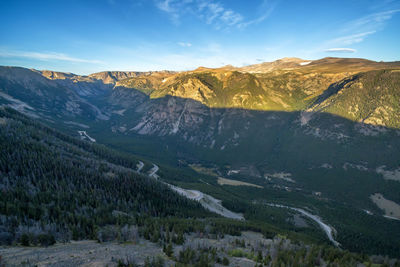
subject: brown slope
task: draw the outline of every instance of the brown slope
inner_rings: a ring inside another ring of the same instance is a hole
[[[120,86],[137,89],[148,94],[153,98],[160,98],[168,95],[196,100],[210,107],[235,107],[260,110],[282,110],[289,111],[305,109],[310,104],[334,83],[360,72],[390,68],[400,67],[399,62],[376,62],[364,59],[342,58],[326,58],[314,61],[308,61],[296,58],[285,58],[273,62],[259,64],[242,68],[235,68],[231,66],[227,66],[220,68],[210,68],[200,67],[192,71],[176,73],[152,73],[138,77],[129,78],[116,83]],[[260,71],[252,73],[254,69]]]

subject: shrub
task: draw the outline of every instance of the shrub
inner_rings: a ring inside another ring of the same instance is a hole
[[[30,244],[30,239],[28,234],[24,233],[25,234],[22,234],[20,238],[20,242],[22,246],[29,246]]]
[[[2,232],[0,232],[0,245],[11,245],[11,244],[13,240],[13,235],[10,233],[6,231]]]
[[[57,242],[56,241],[53,235],[49,234],[41,234],[37,236],[38,242],[39,242],[41,246],[45,246],[46,247],[52,245],[53,245]]]

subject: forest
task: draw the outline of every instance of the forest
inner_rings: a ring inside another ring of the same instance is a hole
[[[204,209],[199,203],[187,199],[173,192],[167,185],[136,171],[136,166],[139,159],[135,156],[119,152],[98,144],[80,140],[62,133],[27,117],[12,109],[0,108],[0,142],[1,146],[0,163],[0,245],[25,246],[50,246],[56,243],[90,239],[100,242],[133,242],[141,238],[160,245],[167,257],[175,261],[177,266],[212,266],[216,264],[228,265],[231,257],[247,258],[257,262],[258,266],[310,266],[328,262],[332,266],[352,266],[357,262],[370,262],[368,256],[328,246],[327,242],[312,232],[299,232],[293,228],[274,226],[272,221],[268,220],[272,214],[278,218],[285,215],[277,211],[267,211],[260,205],[250,205],[246,202],[236,202],[224,196],[224,204],[229,208],[245,211],[249,219],[245,221],[236,221],[220,217]],[[240,237],[243,231],[260,232],[265,239],[288,238],[295,244],[288,249],[278,249],[279,253],[271,254],[271,249],[254,248],[239,240],[235,245],[239,248],[225,251],[214,248],[195,248],[188,246],[188,236],[194,234],[211,239],[219,240],[227,235]],[[177,175],[167,168],[163,173],[165,180],[177,180]],[[162,259],[153,258],[146,261],[145,266],[162,266]],[[135,266],[134,263],[121,259],[118,266]],[[180,253],[174,253],[175,246],[184,246]],[[391,261],[393,267],[398,265],[398,261]]]

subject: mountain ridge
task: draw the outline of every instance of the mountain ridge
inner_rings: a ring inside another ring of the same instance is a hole
[[[124,71],[114,70],[116,71],[106,70],[92,73],[85,75],[76,74],[71,72],[67,72],[48,70],[39,70],[31,68],[29,69],[40,72],[44,74],[44,76],[49,75],[59,76],[62,78],[63,76],[70,77],[76,76],[81,77],[88,77],[101,79],[110,78],[113,82],[120,80],[138,76],[143,75],[150,75],[154,73],[177,73],[198,71],[207,70],[232,69],[237,70],[244,70],[249,67],[261,65],[266,64],[271,64],[278,65],[284,63],[294,63],[309,62],[314,65],[321,64],[329,64],[338,63],[347,64],[356,63],[360,64],[361,62],[366,65],[370,64],[381,65],[395,65],[400,64],[400,60],[398,61],[377,61],[361,58],[351,58],[331,57],[327,57],[319,59],[305,59],[294,57],[285,57],[271,61],[267,61],[260,63],[254,64],[250,64],[242,67],[238,67],[231,65],[227,65],[220,67],[212,67],[200,66],[193,70],[181,71],[172,71],[168,70],[154,71],[151,70],[147,71]],[[14,66],[7,66],[3,65],[2,67],[20,68],[24,68],[26,67]],[[55,79],[58,77],[50,77]]]
[[[108,74],[101,79],[18,68],[0,67],[0,105],[14,108],[50,126],[76,137],[90,136],[90,140],[152,161],[159,165],[162,173],[168,173],[169,182],[185,189],[201,191],[223,201],[223,206],[246,217],[280,224],[286,220],[277,222],[261,203],[274,203],[301,208],[309,207],[338,231],[337,241],[349,248],[359,250],[358,244],[371,243],[374,249],[392,253],[398,248],[391,242],[399,237],[384,231],[398,227],[389,212],[383,211],[375,196],[380,196],[398,206],[400,202],[399,194],[400,186],[398,175],[400,151],[399,135],[400,67],[398,63],[380,63],[354,59],[328,59],[315,64],[298,65],[298,59],[286,59],[284,63],[297,64],[295,69],[280,68],[272,71],[252,73],[230,68],[206,69],[175,73],[154,72],[107,83]],[[259,185],[253,188],[218,184],[218,177]],[[190,176],[181,176],[180,171],[189,172]],[[378,224],[386,225],[381,229],[373,229]],[[208,176],[211,171],[217,175]],[[3,127],[5,120],[0,118]]]
[[[81,76],[70,73],[31,70],[31,74],[27,69],[15,68],[14,74],[11,67],[1,67],[0,75],[6,80],[21,84],[25,79],[23,86],[32,87],[36,83],[48,86],[54,86],[50,81],[56,82],[56,86],[66,87],[75,92],[78,98],[93,98],[106,97],[108,102],[113,101],[122,102],[114,97],[129,88],[137,90],[147,95],[152,99],[163,97],[168,95],[195,100],[210,107],[221,108],[240,108],[254,110],[297,111],[305,110],[330,112],[355,120],[361,120],[356,116],[350,116],[351,111],[339,111],[330,104],[318,103],[318,107],[326,106],[322,109],[317,107],[315,103],[323,98],[334,84],[350,85],[342,82],[351,77],[364,77],[368,75],[375,76],[371,71],[390,70],[390,74],[386,74],[386,79],[394,79],[398,76],[396,70],[400,70],[400,62],[376,62],[364,59],[350,58],[335,58],[330,57],[319,60],[309,61],[297,58],[285,58],[271,62],[266,62],[241,68],[228,67],[218,68],[202,68],[191,71],[181,72],[160,71],[152,72],[103,72],[91,74],[87,76]],[[391,99],[398,97],[393,95],[391,98],[383,99],[381,104],[385,109],[374,113],[382,113],[384,120],[376,118],[362,121],[375,125],[395,127],[400,127],[395,118],[398,118],[398,109]],[[260,66],[266,66],[260,72],[249,71]],[[363,87],[362,82],[367,82],[368,78],[359,82],[359,87]],[[362,76],[354,76],[360,72],[367,73]],[[348,109],[355,108],[347,105],[341,109]],[[337,90],[334,94],[340,94],[342,90]],[[396,94],[396,90],[392,90],[390,94]],[[353,94],[357,94],[353,85]],[[307,65],[299,65],[306,61]],[[43,78],[32,74],[40,74]],[[365,105],[371,105],[366,100]],[[394,110],[390,105],[395,105]],[[79,102],[87,101],[83,99]],[[290,64],[291,68],[286,67]]]

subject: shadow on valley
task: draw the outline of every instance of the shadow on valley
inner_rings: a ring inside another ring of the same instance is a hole
[[[125,178],[126,171],[136,165],[139,159],[144,161],[149,169],[154,162],[160,166],[160,179],[187,189],[196,189],[222,200],[224,206],[233,211],[243,213],[246,219],[252,223],[284,228],[291,233],[303,234],[313,240],[324,240],[320,232],[313,227],[295,228],[289,219],[294,215],[264,205],[269,202],[310,209],[336,229],[338,242],[350,250],[395,255],[399,250],[400,225],[398,221],[382,217],[385,213],[369,198],[377,193],[396,203],[400,203],[400,183],[397,174],[400,149],[399,130],[356,122],[329,113],[296,111],[264,111],[235,108],[212,108],[196,100],[168,95],[158,98],[152,98],[138,90],[122,87],[107,88],[99,91],[96,83],[84,82],[84,84],[49,80],[34,72],[27,81],[1,77],[0,82],[1,104],[12,106],[22,112],[39,116],[40,121],[63,132],[63,134],[29,124],[29,119],[11,115],[12,125],[4,133],[3,144],[10,144],[8,157],[3,157],[2,166],[16,190],[1,194],[3,198],[19,200],[28,199],[33,205],[15,201],[2,207],[8,215],[18,211],[21,221],[25,213],[36,222],[45,215],[46,224],[77,238],[95,238],[94,222],[98,220],[102,226],[119,221],[131,221],[145,226],[147,218],[124,216],[132,210],[151,216],[203,217],[210,216],[194,204],[172,194],[162,186],[147,182],[145,177],[130,174]],[[64,133],[78,137],[78,132],[83,130],[98,143],[108,146],[135,158],[127,161],[104,148],[68,137]],[[259,187],[222,185],[217,182],[219,177],[255,184]],[[51,194],[33,194],[37,187],[52,188]],[[23,184],[11,179],[21,176],[32,182]],[[78,198],[78,202],[64,209],[60,204],[68,202]],[[57,197],[54,193],[65,186],[69,190]],[[44,172],[48,180],[42,185],[39,179]],[[15,164],[12,169],[7,167],[10,157]],[[121,216],[113,216],[113,210],[122,211]],[[29,167],[38,171],[32,174],[26,171]],[[129,180],[131,176],[138,180],[134,183]],[[56,169],[46,168],[48,162]],[[59,150],[60,141],[66,147]],[[47,207],[38,205],[45,200]],[[86,200],[89,193],[93,200]],[[173,203],[180,203],[176,210]],[[76,196],[73,188],[79,188]],[[19,144],[18,137],[25,141]],[[22,151],[15,155],[11,151]],[[153,199],[147,204],[146,198]],[[14,223],[7,219],[10,226]]]

